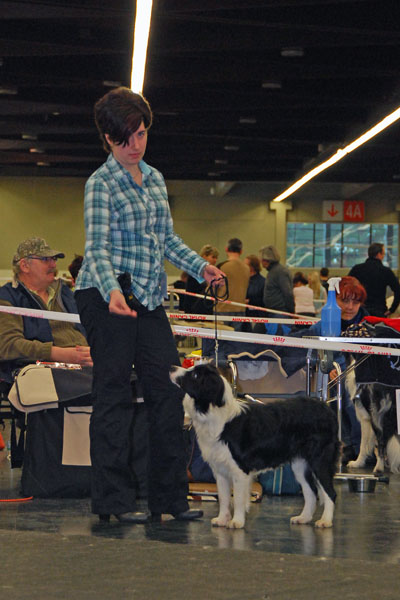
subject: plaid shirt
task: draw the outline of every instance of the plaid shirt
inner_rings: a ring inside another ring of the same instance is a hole
[[[121,289],[116,278],[120,273],[129,272],[132,278],[132,290],[137,299],[151,311],[162,303],[165,292],[166,277],[163,264],[165,258],[180,269],[186,271],[202,282],[201,272],[208,263],[186,245],[179,236],[174,233],[165,182],[160,172],[141,161],[139,165],[142,172],[142,188],[136,184],[128,171],[110,154],[107,160],[86,182],[84,211],[86,239],[84,260],[77,279],[76,290],[97,287],[106,302],[109,302],[110,292],[115,289]]]

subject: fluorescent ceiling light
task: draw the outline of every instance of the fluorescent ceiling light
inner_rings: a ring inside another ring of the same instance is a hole
[[[261,87],[264,89],[280,89],[282,88],[282,84],[280,82],[276,81],[266,81],[262,83]]]
[[[240,123],[243,124],[255,124],[257,121],[257,119],[253,117],[240,117],[239,120]]]
[[[284,57],[300,57],[304,56],[304,49],[300,47],[283,47],[281,51],[281,56]]]
[[[370,129],[348,145],[341,149],[338,149],[336,153],[328,159],[307,173],[285,191],[272,200],[275,202],[280,202],[292,194],[312,179],[322,172],[335,164],[356,149],[377,135],[395,122],[400,118],[400,107],[399,107]]]
[[[18,89],[14,86],[0,86],[0,95],[17,95],[18,93]]]
[[[143,89],[144,75],[150,26],[152,7],[152,0],[137,0],[136,5],[136,12],[134,34],[134,41],[132,61],[131,84],[131,89],[135,92],[141,93]]]
[[[122,82],[118,81],[109,80],[105,80],[102,82],[104,87],[116,88],[121,86],[122,84]]]

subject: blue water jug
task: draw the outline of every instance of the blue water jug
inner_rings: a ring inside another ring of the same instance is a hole
[[[339,283],[341,279],[340,277],[333,277],[328,280],[328,296],[326,305],[321,309],[321,335],[328,337],[339,337],[341,333],[341,310],[336,301],[336,290],[339,294]]]

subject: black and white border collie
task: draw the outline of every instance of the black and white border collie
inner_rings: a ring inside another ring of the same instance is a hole
[[[385,460],[387,460],[391,472],[400,474],[400,437],[397,433],[396,388],[379,383],[357,383],[355,374],[353,369],[346,377],[346,387],[355,406],[356,415],[361,425],[361,438],[360,451],[357,459],[347,463],[348,468],[361,468],[366,466],[367,460],[375,452],[377,461],[373,471],[376,475],[385,471]]]
[[[203,457],[210,465],[216,479],[219,499],[219,515],[212,520],[212,525],[231,528],[243,528],[245,521],[245,514],[249,508],[251,487],[254,476],[266,470],[290,462],[296,478],[301,486],[305,503],[301,514],[291,518],[291,523],[304,524],[311,522],[315,511],[318,495],[323,506],[323,516],[315,523],[316,527],[327,528],[332,526],[336,493],[333,486],[333,477],[336,471],[340,453],[337,421],[334,413],[323,401],[302,397],[279,400],[268,403],[239,401],[234,397],[230,385],[214,366],[202,364],[191,368],[171,367],[170,379],[185,392],[183,403],[186,412],[192,420]],[[233,518],[230,511],[231,491],[233,485]]]

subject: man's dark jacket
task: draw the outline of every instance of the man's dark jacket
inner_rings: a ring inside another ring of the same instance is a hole
[[[400,285],[398,279],[390,268],[383,265],[381,260],[376,258],[368,258],[365,262],[354,266],[350,271],[349,275],[357,278],[367,291],[367,298],[365,306],[371,316],[384,317],[387,310],[386,297],[386,289],[388,285],[394,293],[393,303],[389,309],[390,313],[394,313],[400,302]]]

